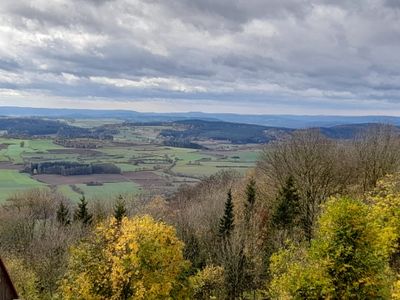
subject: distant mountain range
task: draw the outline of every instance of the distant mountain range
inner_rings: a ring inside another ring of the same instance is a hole
[[[400,117],[388,116],[338,116],[310,115],[245,115],[237,114],[215,113],[190,112],[186,113],[143,113],[134,111],[118,110],[99,110],[77,109],[57,109],[10,107],[0,107],[0,116],[36,117],[59,118],[72,118],[77,119],[100,118],[107,118],[118,119],[130,122],[164,122],[188,120],[195,119],[209,121],[219,121],[260,125],[267,126],[291,128],[330,127],[341,125],[375,123],[386,123],[400,126]]]

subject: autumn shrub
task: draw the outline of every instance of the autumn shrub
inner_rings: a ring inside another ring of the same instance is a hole
[[[40,296],[40,289],[38,284],[39,282],[37,275],[24,263],[22,259],[19,259],[15,257],[8,257],[6,261],[7,268],[9,272],[14,285],[18,292],[21,299],[37,300],[42,299]]]
[[[72,248],[67,272],[61,286],[61,293],[65,299],[183,299],[189,292],[188,285],[185,274],[189,267],[189,263],[183,258],[183,250],[184,244],[176,237],[175,228],[160,222],[156,222],[148,216],[129,218],[124,217],[120,223],[114,218],[108,220],[97,227],[92,237]]]
[[[387,256],[383,250],[382,239],[377,238],[381,231],[374,221],[369,206],[360,201],[347,198],[331,199],[326,205],[324,212],[320,218],[316,236],[309,248],[293,247],[283,250],[272,256],[271,271],[273,278],[270,287],[271,298],[280,299],[383,299],[389,298],[392,279]]]
[[[198,273],[191,277],[190,280],[191,286],[193,290],[193,299],[203,300],[208,299],[220,299],[223,294],[224,282],[224,271],[223,267],[210,265],[211,266],[207,266],[202,270],[198,271]]]

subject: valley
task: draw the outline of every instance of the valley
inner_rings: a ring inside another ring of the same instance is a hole
[[[63,195],[73,201],[78,201],[81,196],[99,199],[114,198],[120,195],[136,195],[141,194],[150,195],[171,193],[183,184],[192,184],[221,170],[234,170],[243,174],[250,168],[254,167],[262,145],[253,143],[233,143],[228,140],[215,140],[205,135],[208,131],[203,131],[203,137],[186,136],[184,141],[174,137],[174,143],[162,133],[169,131],[183,132],[185,126],[174,124],[131,124],[110,120],[81,120],[56,120],[72,128],[62,130],[68,137],[61,137],[60,133],[42,134],[37,135],[32,132],[27,134],[13,124],[13,135],[4,134],[0,138],[0,202],[4,201],[16,192],[38,187],[46,187]],[[58,174],[38,174],[26,172],[33,164],[56,163],[60,162],[96,165],[108,164],[120,169],[116,174],[89,174],[65,176]],[[99,138],[92,133],[98,131],[107,132],[107,138]],[[191,148],[184,147],[194,145],[193,137],[198,146]],[[165,146],[166,144],[175,144],[182,147]],[[44,120],[39,119],[34,122],[39,123]]]

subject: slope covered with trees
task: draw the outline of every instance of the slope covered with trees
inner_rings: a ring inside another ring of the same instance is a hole
[[[396,128],[385,125],[371,127],[352,140],[332,140],[315,130],[298,131],[266,146],[256,168],[243,177],[234,172],[222,171],[194,185],[183,186],[167,198],[156,196],[150,199],[122,197],[103,202],[83,198],[78,205],[69,202],[61,196],[46,190],[37,190],[15,195],[0,207],[0,250],[23,299],[400,299],[400,173],[400,138]]]

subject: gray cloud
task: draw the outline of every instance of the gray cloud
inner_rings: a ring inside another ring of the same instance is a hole
[[[399,1],[386,0],[346,1],[334,0],[219,0],[65,0],[53,1],[3,0],[0,5],[0,104],[9,104],[26,99],[46,98],[47,103],[67,100],[69,105],[79,107],[82,99],[100,99],[111,106],[126,103],[146,102],[159,101],[167,107],[184,103],[214,103],[207,110],[226,110],[252,103],[255,113],[260,112],[260,107],[275,107],[275,112],[293,111],[294,106],[298,113],[319,112],[353,112],[357,109],[369,112],[400,114],[400,10]]]

